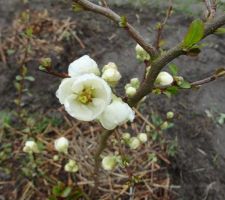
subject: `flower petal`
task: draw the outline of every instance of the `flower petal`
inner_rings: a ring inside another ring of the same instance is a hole
[[[74,61],[69,65],[68,72],[69,76],[74,77],[76,77],[85,74],[92,73],[99,76],[100,72],[98,68],[97,63],[87,55],[85,55],[80,58]]]

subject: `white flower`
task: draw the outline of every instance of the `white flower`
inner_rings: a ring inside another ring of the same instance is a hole
[[[172,76],[167,72],[163,72],[165,71],[161,72],[160,72],[157,77],[155,82],[155,86],[162,86],[160,87],[170,86],[173,82],[174,81]]]
[[[120,100],[116,99],[118,100],[114,100],[111,104],[107,106],[103,113],[101,114],[99,118],[100,122],[105,129],[111,130],[115,128],[116,126],[121,125],[127,122],[128,121],[133,121],[135,116],[134,112],[129,106],[129,105]]]
[[[127,96],[130,97],[134,96],[135,95],[137,91],[136,88],[132,87],[127,87],[125,91]]]
[[[147,142],[148,138],[146,133],[139,133],[137,137],[140,141],[142,143],[143,143]]]
[[[23,151],[27,153],[38,153],[39,151],[38,147],[36,143],[37,142],[31,141],[26,141],[24,148],[23,146]]]
[[[113,170],[117,165],[117,157],[113,155],[109,155],[105,157],[104,157],[102,161],[102,167],[106,170]]]
[[[68,72],[69,76],[74,77],[80,76],[80,75],[92,73],[98,76],[99,74],[100,76],[100,71],[99,71],[97,63],[87,55],[85,55],[74,61],[69,65]]]
[[[64,79],[57,90],[56,95],[58,97],[61,104],[64,104],[66,111],[73,117],[79,120],[87,121],[91,121],[97,118],[105,109],[107,105],[111,102],[111,98],[112,94],[111,89],[107,83],[101,78],[93,74],[86,74],[75,78],[68,78]]]
[[[137,60],[143,61],[148,60],[150,60],[150,56],[138,43],[135,48],[136,52],[136,56]]]
[[[78,171],[79,169],[78,165],[77,165],[76,161],[72,160],[68,160],[70,161],[64,166],[64,170],[67,172],[73,172],[74,173]]]
[[[121,78],[121,74],[120,73],[117,69],[112,68],[108,68],[110,69],[107,69],[103,72],[102,77],[109,85],[114,86],[118,83]]]
[[[54,143],[54,146],[57,151],[63,153],[67,154],[68,152],[69,143],[68,139],[64,137],[59,137],[61,138],[56,139]]]
[[[141,144],[139,139],[136,137],[131,137],[128,144],[131,149],[137,149],[140,145]]]

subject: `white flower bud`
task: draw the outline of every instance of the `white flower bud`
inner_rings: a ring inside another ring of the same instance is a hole
[[[106,70],[110,69],[114,69],[117,70],[117,67],[115,63],[111,62],[110,62],[102,68],[102,72],[103,74]]]
[[[117,165],[117,157],[113,155],[109,155],[105,157],[104,157],[102,161],[102,167],[106,170],[113,170]]]
[[[74,173],[78,171],[79,169],[78,165],[77,165],[76,161],[72,160],[68,160],[70,161],[64,166],[64,170],[67,172],[71,172]]]
[[[134,96],[135,95],[137,91],[136,88],[132,87],[128,87],[128,89],[127,87],[125,91],[127,96],[130,97]]]
[[[136,52],[136,56],[137,60],[141,61],[150,60],[150,56],[138,43],[135,48]]]
[[[157,79],[156,77],[155,86],[163,87],[168,86],[170,86],[173,82],[173,77],[167,72],[163,72],[165,71],[159,73]]]
[[[54,155],[53,158],[54,161],[58,161],[59,160],[59,156],[58,155]]]
[[[167,119],[172,119],[174,116],[174,114],[171,110],[170,112],[167,112],[166,116],[167,114]]]
[[[129,141],[129,140],[131,137],[130,133],[123,133],[122,135],[122,139],[125,141]]]
[[[68,139],[64,137],[59,137],[61,138],[56,139],[54,143],[54,148],[55,146],[56,151],[67,154],[68,152],[69,143]]]
[[[130,81],[131,86],[137,89],[138,87],[139,89],[140,83],[140,82],[138,78],[132,78]]]
[[[139,133],[138,136],[137,136],[141,143],[143,143],[147,142],[148,138],[146,133]]]
[[[136,137],[131,137],[128,144],[131,149],[137,149],[140,145],[141,144],[139,139]]]
[[[31,141],[26,141],[24,148],[23,146],[23,151],[26,153],[38,153],[39,151],[38,147],[36,143],[37,142]]]
[[[118,83],[121,78],[121,74],[120,73],[117,69],[111,68],[104,70],[103,75],[102,73],[102,77],[109,85],[114,86]]]

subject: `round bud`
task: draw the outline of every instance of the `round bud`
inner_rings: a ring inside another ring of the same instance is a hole
[[[174,114],[171,110],[170,112],[167,112],[166,116],[167,114],[167,119],[172,119],[174,116]]]
[[[146,133],[139,133],[138,136],[137,136],[141,143],[143,143],[147,142],[148,138]]]
[[[130,87],[126,88],[126,92],[125,90],[127,96],[130,97],[134,96],[135,95],[137,91],[136,88],[132,87]]]
[[[170,86],[173,82],[173,77],[167,72],[160,72],[157,77],[155,83],[155,85],[160,87],[161,85],[161,87]]]
[[[129,147],[132,149],[137,149],[140,145],[140,140],[136,137],[131,137],[129,143]]]
[[[108,170],[113,170],[117,165],[117,160],[116,156],[112,155],[107,155],[109,156],[104,157],[102,161],[102,166],[104,169],[110,171]]]
[[[120,73],[117,69],[112,68],[108,68],[110,69],[107,69],[103,72],[102,77],[106,82],[108,82],[109,85],[114,86],[118,83],[121,78],[121,74]]]
[[[56,151],[67,154],[68,152],[69,143],[68,139],[64,137],[59,137],[61,138],[56,139],[54,143],[54,148],[55,146]]]

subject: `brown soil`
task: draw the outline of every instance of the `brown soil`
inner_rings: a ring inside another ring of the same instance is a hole
[[[224,169],[225,163],[225,125],[221,126],[217,125],[216,120],[217,113],[225,113],[225,107],[224,101],[225,97],[224,87],[225,85],[225,79],[220,79],[201,88],[195,91],[184,91],[170,99],[163,96],[150,96],[146,102],[145,112],[150,113],[152,110],[164,114],[168,111],[172,110],[176,113],[175,127],[167,132],[168,139],[173,139],[177,137],[179,147],[177,155],[173,160],[170,170],[170,175],[173,180],[175,199],[184,200],[224,200],[225,196],[225,173]],[[79,43],[75,40],[67,42],[63,41],[64,52],[60,54],[50,51],[48,56],[53,58],[54,65],[56,70],[66,71],[69,63],[83,54],[90,54],[101,66],[110,61],[116,62],[123,75],[122,83],[118,86],[118,92],[123,93],[123,85],[132,77],[141,76],[143,72],[143,67],[136,61],[134,49],[135,43],[129,39],[125,32],[103,17],[90,13],[81,13],[75,14],[70,10],[68,10],[68,4],[56,1],[47,1],[44,3],[40,1],[34,1],[34,3],[30,3],[30,8],[34,10],[48,9],[50,13],[49,15],[59,19],[64,19],[69,16],[75,21],[77,34],[84,44],[86,48],[82,49]],[[199,78],[203,78],[214,72],[216,69],[225,65],[224,60],[225,49],[224,36],[210,36],[207,40],[203,41],[208,43],[199,56],[194,58],[186,57],[180,58],[174,61],[180,68],[180,74],[190,81],[198,80]],[[24,98],[24,106],[33,112],[41,113],[50,108],[55,108],[59,107],[58,101],[55,97],[55,92],[60,81],[59,79],[39,72],[37,59],[29,61],[28,66],[30,74],[36,78],[35,83],[28,83],[28,87],[33,96]],[[15,107],[12,101],[15,97],[15,90],[12,81],[18,73],[18,66],[15,66],[15,59],[12,55],[7,61],[7,65],[0,61],[0,106],[1,110],[11,110]],[[148,32],[147,28],[154,25],[156,21],[159,17],[149,13],[147,9],[142,11],[136,10],[130,7],[127,6],[114,9],[124,15],[128,16],[128,20],[132,22],[137,29],[147,38],[153,39],[153,33]],[[176,15],[169,20],[169,25],[164,34],[167,42],[166,46],[171,46],[175,43],[181,40],[187,25],[191,20],[180,15]],[[0,1],[0,27],[1,32],[10,27],[14,18],[25,6],[15,0],[13,1]],[[212,119],[206,117],[205,109],[212,110],[215,114]],[[138,21],[136,16],[137,12],[140,18]]]

